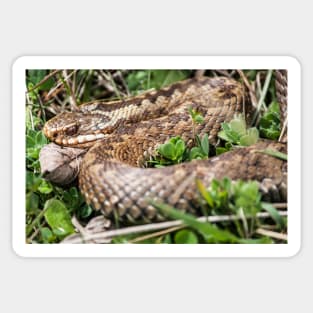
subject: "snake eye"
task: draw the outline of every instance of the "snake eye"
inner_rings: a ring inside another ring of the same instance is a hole
[[[74,124],[69,126],[65,129],[65,133],[67,136],[71,136],[77,133],[78,128],[77,124]]]

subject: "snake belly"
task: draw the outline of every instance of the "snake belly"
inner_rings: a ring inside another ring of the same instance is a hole
[[[179,209],[199,215],[199,195],[195,182],[199,178],[207,188],[210,184],[213,178],[220,179],[226,176],[233,180],[257,180],[265,197],[273,201],[279,201],[287,198],[287,162],[259,152],[263,149],[273,149],[286,153],[286,144],[269,141],[261,141],[253,146],[239,149],[205,160],[186,163],[159,169],[142,167],[155,152],[158,146],[174,136],[180,136],[191,147],[195,133],[201,135],[208,133],[210,142],[215,144],[222,123],[230,121],[235,115],[241,113],[249,120],[252,110],[251,104],[246,99],[242,85],[233,79],[222,77],[202,77],[179,82],[158,91],[154,91],[123,100],[111,102],[92,102],[81,106],[78,112],[62,113],[46,123],[44,130],[47,137],[62,146],[88,148],[89,150],[83,158],[79,175],[79,187],[87,202],[96,210],[101,210],[105,216],[133,220],[142,219],[148,221],[164,219],[154,207],[148,203],[150,199],[167,203]],[[204,123],[195,126],[189,112],[190,107],[204,116]]]

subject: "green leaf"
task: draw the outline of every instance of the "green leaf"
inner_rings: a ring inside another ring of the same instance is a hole
[[[217,147],[216,150],[216,155],[219,155],[229,151],[227,148],[221,147]]]
[[[248,146],[253,144],[257,142],[259,138],[259,134],[257,129],[255,127],[253,128],[246,129],[246,123],[244,118],[240,114],[228,123],[221,123],[222,130],[218,133],[218,137],[226,141],[225,145],[228,150],[231,144],[239,145],[244,146]],[[226,150],[218,150],[222,152]]]
[[[201,195],[206,201],[211,208],[213,208],[214,204],[214,201],[210,193],[206,188],[202,182],[198,179],[196,179],[196,184],[197,188],[199,191]]]
[[[169,142],[162,145],[158,148],[159,153],[163,156],[171,160],[174,160],[175,158],[175,146],[170,142]]]
[[[267,237],[261,237],[263,238],[255,239],[240,239],[240,243],[245,244],[272,244],[274,243],[272,239]]]
[[[36,144],[34,136],[32,136],[31,132],[33,131],[29,130],[27,135],[26,136],[26,146],[27,150],[31,148],[34,148]]]
[[[270,105],[267,112],[265,112],[263,116],[261,118],[259,123],[260,135],[264,138],[273,139],[271,140],[276,140],[279,138],[280,132],[280,111],[279,104],[275,101],[270,104]]]
[[[226,177],[224,177],[222,181],[223,188],[229,193],[231,192],[232,183],[230,178]]]
[[[52,229],[53,233],[59,237],[64,237],[74,232],[74,228],[71,222],[71,218],[69,213],[65,205],[62,201],[53,198],[51,199],[46,201],[44,207],[45,212],[44,215],[46,221]]]
[[[51,183],[47,182],[47,181],[42,179],[42,180],[39,186],[38,187],[38,191],[43,194],[48,194],[52,192],[53,190],[53,185],[52,187]]]
[[[62,199],[65,203],[67,207],[72,208],[76,208],[84,202],[82,196],[76,187],[71,187],[71,188],[63,193],[63,199]]]
[[[217,226],[207,222],[206,223],[197,221],[197,219],[191,215],[178,210],[168,205],[162,203],[156,202],[151,200],[151,204],[161,211],[164,214],[171,218],[181,220],[188,226],[189,226],[202,235],[204,239],[208,242],[212,242],[212,240],[218,242],[237,243],[241,241],[236,236],[225,230],[220,230]]]
[[[39,196],[35,193],[31,191],[26,194],[26,209],[27,213],[32,214],[36,214],[38,210],[39,204]]]
[[[28,148],[26,151],[27,157],[33,159],[33,160],[37,160],[39,157],[40,150],[37,148]]]
[[[197,113],[194,119],[195,123],[200,124],[202,124],[204,121],[204,117],[198,113],[198,115]]]
[[[27,191],[37,191],[38,188],[42,181],[42,179],[38,176],[33,173],[34,172],[27,171],[26,174],[26,187]]]
[[[229,125],[232,131],[234,132],[240,137],[244,135],[245,135],[246,131],[246,124],[244,118],[240,115],[234,118],[234,119],[230,121]]]
[[[169,234],[165,235],[162,241],[163,244],[171,244],[172,242],[171,236],[172,235]]]
[[[238,181],[234,186],[234,190],[235,202],[236,208],[241,208],[243,209],[245,214],[249,214],[254,215],[261,210],[260,200],[261,198],[259,191],[258,183],[254,181],[246,182]]]
[[[239,134],[230,128],[230,126],[226,123],[222,123],[221,128],[222,126],[223,131],[220,131],[218,134],[219,137],[224,140],[229,141],[233,143],[238,143],[238,142],[240,138]]]
[[[181,80],[186,78],[187,77],[186,73],[189,73],[179,70],[154,70],[152,71],[151,72],[151,82],[154,86],[154,87],[159,89],[160,88]]]
[[[135,93],[141,92],[141,91],[153,88],[155,89],[159,89],[175,82],[180,81],[189,77],[191,72],[190,70],[144,70],[142,71],[137,71],[131,72],[127,75],[126,79],[128,87],[131,91],[135,91]]]
[[[273,140],[277,140],[279,138],[280,134],[280,130],[274,130],[270,128],[264,129],[265,128],[260,128],[260,133],[261,137]]]
[[[40,132],[37,132],[35,139],[36,146],[41,148],[43,146],[47,144],[48,142],[47,138],[45,136],[42,131],[38,131]]]
[[[127,85],[130,91],[134,91],[139,92],[142,90],[152,88],[149,86],[146,87],[146,83],[148,78],[148,72],[150,71],[133,71],[135,72],[131,72],[126,78]]]
[[[195,110],[190,106],[188,109],[189,113],[191,116],[194,123],[198,124],[202,124],[204,122],[204,118],[201,113],[200,113]]]
[[[177,159],[182,156],[185,150],[186,149],[185,144],[183,140],[178,140],[175,145],[176,155],[176,159]]]
[[[93,210],[90,205],[85,204],[87,205],[84,205],[81,209],[80,207],[77,211],[77,216],[82,219],[87,218],[92,214]]]
[[[198,243],[198,239],[195,233],[189,230],[179,230],[175,235],[174,240],[176,244],[196,244]]]
[[[209,145],[208,134],[206,134],[202,137],[201,142],[201,147],[203,151],[203,152],[205,155],[209,155]]]
[[[49,73],[49,71],[47,70],[28,70],[28,75],[27,79],[28,83],[33,83],[31,84],[36,85],[42,81]],[[39,86],[38,86],[37,90],[49,90],[53,87],[54,83],[54,82],[53,78],[49,78],[48,80],[43,83]]]
[[[287,161],[288,157],[288,155],[284,153],[280,152],[276,150],[270,149],[266,149],[262,150],[257,150],[255,151],[261,153],[265,154],[281,159],[285,161]]]
[[[164,162],[164,160],[159,160],[159,164],[156,165],[166,165],[179,163],[183,161],[183,159],[186,149],[185,142],[178,136],[179,137],[174,137],[164,144],[160,145],[157,149],[158,153],[165,158],[172,161],[173,162]]]
[[[42,239],[44,243],[49,243],[54,242],[56,238],[55,239],[55,235],[52,232],[48,227],[42,227],[41,229],[40,227],[40,232]]]
[[[240,139],[239,144],[243,146],[249,146],[256,143],[257,142],[259,138],[259,134],[257,129],[255,127],[253,128],[248,129],[247,134],[247,135],[242,136]]]
[[[198,147],[194,147],[190,150],[189,157],[190,160],[201,159],[204,157],[202,149]]]
[[[284,228],[285,227],[285,223],[282,217],[277,210],[273,205],[269,203],[261,202],[262,209],[263,209],[268,212],[276,223],[280,228]]]

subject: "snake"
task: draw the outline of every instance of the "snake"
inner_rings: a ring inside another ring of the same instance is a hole
[[[82,148],[87,151],[82,160],[79,172],[79,188],[86,201],[95,211],[101,211],[104,216],[135,221],[142,220],[146,222],[164,220],[164,216],[151,204],[151,200],[168,204],[182,211],[198,215],[202,212],[199,203],[199,193],[196,181],[200,180],[205,187],[209,188],[213,180],[227,177],[233,181],[242,180],[246,181],[253,180],[258,182],[263,199],[270,201],[287,201],[287,161],[259,152],[266,149],[275,150],[283,153],[287,153],[287,139],[282,142],[267,140],[260,140],[252,146],[238,148],[204,160],[198,160],[160,168],[147,168],[146,165],[155,154],[159,146],[175,136],[180,136],[189,148],[194,144],[195,133],[201,136],[209,134],[209,143],[215,146],[218,142],[218,133],[221,129],[221,124],[230,121],[238,114],[244,114],[247,121],[251,121],[254,109],[242,83],[230,77],[211,77],[201,76],[177,82],[158,90],[152,90],[135,96],[113,101],[94,101],[80,105],[77,110],[70,112],[62,112],[46,122],[43,131],[46,137],[61,147]],[[286,117],[287,93],[287,72],[279,69],[276,73],[276,91],[281,110],[282,118]],[[195,124],[189,110],[194,110],[202,115],[203,123]]]

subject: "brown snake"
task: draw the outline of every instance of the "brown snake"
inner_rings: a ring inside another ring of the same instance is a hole
[[[215,144],[221,123],[230,121],[238,113],[244,113],[248,121],[251,115],[252,107],[245,97],[242,85],[233,79],[222,77],[211,78],[203,77],[179,82],[158,91],[152,91],[124,100],[109,102],[94,102],[81,105],[78,112],[62,113],[47,122],[43,131],[49,139],[62,146],[90,148],[83,159],[79,175],[79,187],[87,202],[108,217],[114,215],[120,218],[152,220],[163,219],[157,210],[149,203],[149,199],[165,202],[179,209],[199,214],[199,196],[194,179],[199,178],[208,188],[213,178],[220,179],[226,176],[233,180],[257,180],[264,197],[273,201],[287,200],[287,162],[259,152],[263,149],[272,149],[287,153],[287,144],[262,140],[253,146],[237,149],[206,160],[196,161],[163,168],[141,168],[154,152],[158,146],[174,136],[180,136],[190,147],[194,137],[193,123],[187,108],[191,107],[202,114],[205,122],[195,126],[195,133],[202,135],[209,132],[210,143]],[[282,105],[286,105],[287,99],[286,89],[287,81],[285,72],[279,70],[276,77],[278,98]]]

